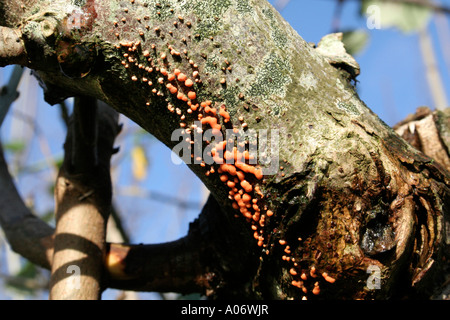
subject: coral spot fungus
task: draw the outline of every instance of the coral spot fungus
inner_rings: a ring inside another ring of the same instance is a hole
[[[224,102],[203,99],[205,92],[200,92],[203,77],[207,78],[208,74],[201,75],[202,65],[195,62],[193,57],[188,55],[190,39],[202,37],[193,34],[188,37],[184,34],[177,40],[184,48],[176,48],[175,41],[169,44],[166,39],[168,33],[174,41],[181,30],[194,30],[193,22],[186,22],[180,15],[177,20],[165,25],[156,26],[151,30],[150,16],[139,17],[134,8],[139,3],[131,0],[132,5],[113,22],[115,48],[120,52],[122,64],[130,79],[138,85],[142,84],[148,95],[143,102],[147,106],[158,107],[164,100],[166,104],[165,110],[173,117],[178,117],[179,127],[189,134],[200,133],[211,128],[214,136],[224,135],[226,129],[231,129],[237,134],[248,127],[253,122],[245,122],[243,115],[232,116],[240,122],[232,124],[232,118]],[[287,266],[288,274],[292,279],[289,283],[302,294],[319,294],[321,290],[319,279],[331,284],[337,280],[325,272],[319,273],[314,266],[308,268],[300,267],[300,259],[293,256],[295,248],[291,248],[285,238],[276,241],[268,227],[277,212],[267,204],[267,198],[263,191],[264,177],[262,170],[255,161],[255,157],[247,150],[241,150],[234,146],[234,141],[213,141],[205,142],[211,146],[210,154],[215,162],[211,165],[207,164],[199,157],[198,161],[205,171],[205,175],[212,179],[216,178],[227,189],[231,207],[248,222],[256,242],[262,253],[269,254],[275,245],[283,246],[280,257]],[[133,23],[140,24],[145,28],[135,28],[135,39],[130,41],[130,23],[133,28]],[[224,71],[232,71],[232,64],[225,59]],[[227,86],[228,80],[224,77],[218,80],[223,87]],[[160,6],[157,11],[162,19],[165,11]],[[243,94],[239,94],[238,99],[244,100]],[[245,110],[249,110],[248,104],[244,104]],[[193,143],[192,139],[188,137],[187,142]],[[200,55],[207,60],[206,53]],[[152,99],[158,99],[158,103],[153,103]],[[195,121],[200,121],[200,125],[196,126]],[[172,7],[170,13],[175,13]],[[257,123],[261,118],[257,117]],[[286,169],[280,166],[280,170]]]

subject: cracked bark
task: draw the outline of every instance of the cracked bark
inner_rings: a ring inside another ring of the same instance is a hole
[[[335,67],[343,64],[324,57],[302,40],[265,1],[215,1],[129,3],[88,1],[79,7],[68,6],[64,0],[52,1],[52,13],[45,13],[48,2],[42,0],[38,14],[33,5],[0,12],[6,27],[19,29],[28,56],[26,65],[35,69],[45,87],[47,101],[54,103],[69,95],[88,95],[104,101],[151,133],[171,149],[178,143],[170,139],[172,131],[193,122],[184,101],[171,96],[164,75],[143,73],[179,69],[198,81],[194,86],[199,101],[211,100],[218,109],[223,103],[231,117],[230,126],[258,130],[279,131],[279,163],[273,163],[279,170],[260,181],[251,180],[253,188],[259,187],[262,195],[257,199],[268,219],[256,229],[260,234],[254,234],[255,223],[245,219],[233,207],[228,188],[217,174],[206,174],[210,166],[189,165],[212,192],[217,209],[204,211],[192,228],[189,238],[167,245],[166,252],[158,247],[117,248],[110,270],[110,283],[119,287],[145,289],[156,285],[169,290],[179,286],[180,291],[205,290],[214,297],[289,298],[377,298],[427,296],[448,273],[448,265],[449,173],[443,166],[410,146],[366,107],[348,81],[349,74]],[[186,264],[169,263],[173,271],[166,279],[155,270],[156,265],[138,263],[149,253],[147,249],[161,256],[171,253]],[[370,290],[367,286],[367,270],[374,266],[380,271],[381,290]],[[189,268],[188,262],[199,254],[195,267]],[[178,90],[187,94],[187,87],[177,83]],[[181,266],[186,266],[189,276],[183,275]],[[145,277],[144,286],[138,281]],[[3,4],[0,9],[13,4]]]

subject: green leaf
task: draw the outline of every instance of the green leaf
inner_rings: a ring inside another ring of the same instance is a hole
[[[27,278],[32,278],[36,277],[38,273],[35,265],[30,262],[27,260],[26,260],[23,266],[19,271],[16,276]]]
[[[7,143],[3,146],[5,150],[10,151],[14,153],[22,152],[25,149],[26,145],[23,141],[13,141]]]
[[[431,9],[416,4],[374,0],[363,0],[361,3],[361,13],[367,17],[367,25],[369,29],[378,28],[389,28],[394,27],[406,33],[415,32],[425,27],[429,21],[432,14]]]
[[[369,33],[364,30],[351,30],[343,32],[343,36],[342,41],[347,52],[351,55],[355,55],[361,52],[367,44],[369,39]]]

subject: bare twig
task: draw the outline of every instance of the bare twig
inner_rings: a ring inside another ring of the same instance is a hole
[[[0,96],[0,128],[12,103],[17,99],[18,95],[17,88],[23,73],[23,68],[19,66],[15,66],[10,77],[8,84],[1,89]]]
[[[419,31],[419,42],[425,66],[426,73],[426,77],[428,82],[430,91],[434,102],[434,106],[439,110],[443,110],[448,107],[448,102],[447,98],[440,73],[434,53],[432,41],[429,34],[427,29],[423,27],[423,29]]]
[[[343,10],[344,0],[337,0],[336,6],[335,9],[333,16],[332,25],[332,32],[334,33],[339,31],[340,29],[342,12]]]
[[[156,191],[144,190],[140,188],[131,186],[128,187],[126,186],[116,188],[119,195],[133,197],[139,197],[149,199],[160,202],[167,203],[165,204],[176,206],[183,209],[201,209],[202,204],[198,202],[183,200],[178,197],[169,195],[170,194],[164,194]]]
[[[436,4],[435,2],[424,0],[377,0],[381,2],[399,3],[408,4],[412,4],[420,6],[431,9],[435,12],[441,12],[446,14],[450,14],[450,8],[440,4]],[[361,0],[342,0],[345,1],[356,1],[361,2]],[[332,0],[335,1],[337,0]]]

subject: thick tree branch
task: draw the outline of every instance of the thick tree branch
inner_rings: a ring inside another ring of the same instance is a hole
[[[189,165],[210,190],[221,208],[219,215],[208,215],[200,229],[218,233],[224,246],[217,253],[219,280],[223,276],[221,296],[231,295],[237,287],[246,297],[279,298],[385,298],[411,290],[418,293],[433,281],[424,275],[438,274],[444,265],[445,229],[449,214],[448,204],[450,180],[448,172],[401,139],[364,105],[349,81],[358,65],[344,51],[336,35],[328,37],[314,49],[297,34],[265,0],[232,1],[169,1],[167,6],[154,2],[85,1],[74,11],[62,0],[54,0],[51,8],[62,8],[57,13],[43,8],[39,14],[29,17],[23,29],[27,53],[33,52],[33,63],[47,89],[53,89],[52,102],[65,95],[88,95],[103,100],[150,132],[170,148],[177,146],[179,141],[171,138],[174,131],[191,134],[210,130],[224,134],[228,128],[233,132],[267,131],[279,136],[279,153],[258,146],[259,155],[270,155],[268,161],[230,165],[191,161]],[[368,269],[374,266],[381,270],[381,290],[370,291],[365,288]],[[204,147],[216,147],[215,153],[226,146],[210,139],[201,140]],[[226,160],[247,158],[231,147]],[[241,144],[250,146],[263,139],[260,135]],[[41,32],[32,32],[38,24],[45,27]],[[190,153],[187,162],[199,158]],[[235,274],[241,274],[238,283],[233,282]],[[227,145],[234,146],[234,141],[226,140]]]
[[[216,246],[213,234],[221,235],[205,228],[207,219],[203,217],[196,223],[197,227],[192,228],[189,235],[177,241],[153,245],[107,244],[106,249],[104,266],[106,274],[102,279],[102,288],[111,288],[133,290],[137,291],[176,292],[190,293],[194,292],[207,293],[220,282],[219,274],[224,272],[217,267],[218,261],[212,258],[218,256],[217,250],[226,246]],[[0,224],[13,250],[37,265],[47,269],[51,268],[53,253],[55,230],[30,212],[19,195],[7,170],[7,166],[2,153],[0,153],[0,182],[2,189],[0,196]],[[75,235],[65,234],[56,239],[62,243],[70,242],[69,248],[79,247],[77,243],[83,242],[83,246],[95,251],[99,251],[93,244]],[[202,212],[202,216],[218,215],[220,208],[214,199],[210,198]],[[82,265],[86,260],[74,260],[62,266],[61,270],[67,269],[71,264]],[[224,259],[219,263],[225,264],[232,264],[233,255],[223,254],[230,260]],[[60,276],[72,276],[63,272]],[[197,225],[201,222],[203,230]],[[229,248],[236,253],[237,249]],[[89,275],[93,277],[92,273],[85,273]],[[225,239],[221,236],[217,239]],[[222,228],[221,232],[226,233]]]
[[[107,287],[121,289],[164,292],[166,291],[195,292],[205,293],[212,285],[210,281],[217,281],[217,276],[211,271],[213,262],[211,253],[205,254],[205,245],[214,248],[214,241],[211,237],[208,241],[199,235],[204,233],[195,228],[196,232],[191,230],[190,235],[178,241],[153,245],[107,244],[106,248],[104,265],[107,275],[102,278],[102,289]],[[1,151],[0,156],[0,182],[2,189],[0,196],[0,224],[13,250],[37,265],[47,269],[51,269],[55,242],[55,230],[30,212],[20,196],[8,171],[7,164]],[[82,232],[91,231],[87,228],[85,219],[87,214],[83,210],[81,218],[74,221],[67,227],[70,234],[66,233],[56,237],[57,247],[72,249],[83,247],[84,253],[88,250],[98,252],[99,248],[91,241],[74,234],[74,228],[78,225],[83,228]],[[82,258],[78,259],[71,257],[69,262],[62,264],[58,276],[65,278],[74,274],[64,272],[72,265],[81,266],[86,265],[86,260]],[[203,215],[216,215],[220,209],[215,201],[211,198],[203,210]],[[102,127],[102,131],[109,140],[113,135]],[[108,113],[102,106],[100,119]],[[92,277],[97,275],[88,272],[83,275]],[[114,121],[108,123],[116,128]],[[69,152],[66,156],[71,159]]]
[[[168,243],[149,245],[141,245],[113,244],[109,246],[109,252],[106,262],[106,266],[110,276],[104,284],[108,287],[141,291],[175,292],[184,293],[191,293],[196,292],[206,294],[211,293],[213,288],[223,279],[223,273],[218,266],[227,262],[225,261],[217,261],[220,237],[211,237],[210,233],[199,228],[199,221],[205,222],[205,215],[219,214],[220,208],[215,200],[210,196],[198,220],[192,224],[188,235],[178,240]]]

